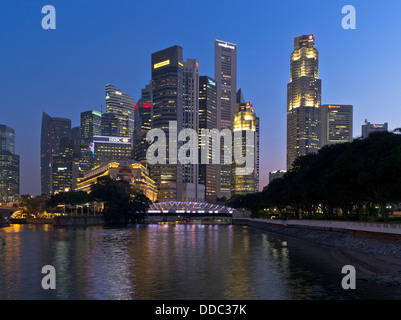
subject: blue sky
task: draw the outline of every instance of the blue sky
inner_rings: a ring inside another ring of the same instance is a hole
[[[319,55],[319,76],[322,81],[322,104],[354,104],[354,137],[360,136],[361,126],[365,119],[377,123],[388,122],[390,130],[401,126],[400,76],[401,72],[400,54],[401,2],[393,0],[376,1],[370,0],[239,1],[213,0],[160,1],[58,0],[4,0],[1,5],[0,16],[1,58],[0,71],[0,123],[16,129],[16,149],[21,158],[21,193],[39,194],[40,190],[40,131],[42,110],[53,116],[72,118],[73,126],[78,126],[80,112],[100,108],[105,102],[104,86],[108,83],[115,85],[138,100],[141,90],[150,80],[150,63],[151,53],[173,45],[181,45],[184,50],[184,59],[195,58],[200,61],[200,74],[214,77],[214,39],[220,39],[238,44],[238,88],[242,88],[246,100],[252,102],[261,122],[261,185],[267,185],[269,171],[285,168],[286,152],[286,86],[289,81],[290,61],[294,37],[305,34],[314,34]],[[352,5],[356,8],[357,30],[345,30],[341,27],[342,9],[346,5]],[[45,30],[41,28],[42,7],[49,4],[56,8],[56,30]]]

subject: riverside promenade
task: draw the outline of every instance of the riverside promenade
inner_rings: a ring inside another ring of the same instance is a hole
[[[401,223],[368,222],[346,221],[314,220],[290,220],[268,219],[255,218],[237,217],[233,217],[233,220],[238,223],[242,221],[245,222],[250,222],[254,224],[266,224],[272,226],[286,228],[305,228],[315,230],[338,231],[368,232],[373,233],[395,235],[401,235]]]
[[[233,224],[247,226],[278,234],[311,242],[338,250],[349,250],[369,254],[382,255],[396,257],[401,259],[401,223],[369,222],[339,221],[297,220],[262,219],[243,217],[233,217]]]

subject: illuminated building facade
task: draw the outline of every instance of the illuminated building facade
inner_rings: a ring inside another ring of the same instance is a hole
[[[78,182],[76,190],[90,193],[92,185],[96,184],[98,178],[105,176],[109,176],[112,180],[123,180],[129,182],[138,191],[144,193],[152,202],[157,200],[157,188],[155,182],[150,178],[148,170],[141,164],[131,160],[125,161],[110,161],[85,173],[83,177],[78,179]]]
[[[291,63],[290,82],[287,86],[287,168],[291,168],[295,159],[302,155],[317,152],[320,147],[320,134],[321,136],[320,121],[321,89],[321,81],[318,77],[318,50],[314,47],[315,40],[313,35],[303,35],[294,39],[294,50],[291,56]]]
[[[95,165],[101,165],[110,161],[117,160],[131,160],[131,139],[127,137],[103,136],[94,136],[94,149]]]
[[[365,120],[364,126],[363,124],[362,127],[362,138],[364,139],[368,138],[369,135],[374,132],[388,131],[388,123],[380,124],[373,124]]]
[[[321,105],[321,147],[327,145],[347,142],[351,142],[353,138],[353,105]]]
[[[102,135],[130,137],[131,139],[133,134],[134,128],[134,106],[136,105],[136,101],[127,94],[121,90],[110,84],[106,84],[106,114],[112,114],[116,117],[105,118],[107,119],[101,121],[108,121],[114,121],[118,127],[117,131],[112,129],[111,124],[102,126]],[[111,130],[108,133],[107,130]]]
[[[15,130],[5,125],[0,125],[0,202],[4,201],[7,202],[15,201],[18,198],[20,190],[20,156],[15,154]]]
[[[117,136],[117,137],[121,136],[128,137],[128,118],[124,116],[117,116],[116,114],[110,113],[104,113],[103,115],[102,113],[101,124],[101,135],[108,136]]]
[[[15,154],[15,130],[5,125],[0,125],[0,150],[9,152],[13,154]]]
[[[59,145],[59,149],[58,154],[53,155],[51,159],[51,170],[50,193],[51,195],[56,194],[61,192],[70,191],[74,189],[73,173],[75,166],[73,159],[73,140],[68,137],[64,137],[60,139]]]
[[[101,124],[102,116],[101,112],[100,112],[96,110],[92,110],[90,111],[82,112],[81,114],[80,127],[81,135],[81,139],[88,145],[93,142],[93,137],[96,136],[100,136],[101,134]]]
[[[237,140],[233,137],[233,150],[241,150],[242,157],[246,156],[252,158],[253,163],[252,164],[253,169],[251,173],[247,174],[239,174],[236,169],[246,166],[244,165],[239,165],[234,161],[232,166],[231,189],[231,195],[244,195],[250,193],[254,193],[259,191],[259,119],[254,112],[252,104],[249,102],[240,102],[236,104],[236,112],[234,116],[233,127],[233,134],[241,132],[241,139]],[[247,153],[246,147],[247,143],[246,135],[247,131],[253,134],[253,143],[254,143],[251,153]],[[242,93],[238,96],[242,97]]]
[[[217,128],[217,94],[216,83],[214,79],[207,76],[200,76],[199,79],[199,147],[203,149],[202,140],[202,129],[212,130]],[[215,204],[217,200],[217,165],[212,163],[213,157],[215,156],[212,151],[212,143],[209,144],[208,159],[208,164],[199,163],[199,184],[204,185],[205,191],[205,201],[208,203]]]
[[[80,122],[80,139],[74,139],[74,162],[78,168],[79,173],[79,177],[82,177],[84,173],[92,169],[94,165],[94,146],[93,142],[94,136],[101,136],[102,128],[102,115],[100,111],[94,110],[89,110],[91,111],[82,112]]]
[[[43,112],[42,116],[41,135],[40,157],[41,177],[41,193],[43,194],[50,195],[51,191],[51,182],[53,169],[52,168],[52,157],[57,157],[60,153],[60,142],[61,138],[71,138],[71,119],[52,117]]]
[[[189,59],[183,63],[183,129],[193,129],[197,134],[199,130],[199,62],[195,59]],[[183,190],[182,201],[195,201],[202,202],[205,198],[205,190],[204,185],[199,185],[199,164],[182,164],[182,170],[183,174],[182,178],[183,182]],[[198,143],[198,137],[195,139],[191,139],[191,142]],[[195,157],[199,157],[197,153]]]
[[[150,141],[146,140],[147,133],[151,130],[152,120],[152,99],[151,86],[147,85],[142,91],[141,98],[135,106],[134,116],[135,122],[135,126],[133,140],[133,159],[142,163],[146,167],[148,167],[146,155],[147,150],[150,145]]]
[[[226,129],[232,130],[232,126],[234,117],[236,101],[237,71],[237,45],[235,44],[219,40],[215,40],[215,72],[214,76],[217,87],[217,122],[219,131]],[[217,187],[217,197],[221,198],[222,197],[230,198],[231,194],[231,165],[220,164],[218,168]],[[223,157],[223,149],[220,156]],[[220,163],[224,163],[223,159]]]
[[[74,161],[78,168],[79,176],[80,177],[82,177],[85,173],[93,168],[95,164],[94,149],[94,142],[87,144],[83,142],[78,146],[76,147],[78,148],[77,153],[74,157]]]
[[[160,129],[165,133],[166,139],[166,164],[156,164],[152,165],[151,173],[152,179],[154,179],[158,188],[158,201],[181,201],[183,192],[182,167],[177,158],[175,151],[179,149],[182,143],[177,141],[177,135],[183,128],[183,86],[183,49],[178,46],[173,46],[154,53],[152,53],[151,59],[152,91],[152,129]],[[176,130],[170,138],[169,122],[176,122]],[[171,146],[171,156],[170,153],[170,144],[175,144]]]

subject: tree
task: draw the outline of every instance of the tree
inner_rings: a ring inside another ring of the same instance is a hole
[[[395,133],[385,132],[372,133],[367,139],[357,139],[352,142],[326,146],[320,149],[319,152],[299,157],[294,163],[294,167],[281,178],[273,180],[263,191],[263,197],[268,204],[281,208],[288,206],[292,207],[295,214],[308,214],[309,216],[319,214],[321,209],[326,218],[333,217],[333,213],[341,209],[344,218],[348,219],[352,216],[355,208],[357,216],[361,220],[365,208],[373,208],[377,205],[380,206],[382,218],[387,221],[389,217],[386,208],[388,204],[401,202],[401,136],[396,129]]]
[[[47,195],[43,194],[39,196],[33,197],[30,195],[24,194],[26,195],[22,195],[18,198],[18,202],[20,206],[24,208],[27,212],[36,216],[37,218],[40,213],[41,213],[46,210],[47,206],[47,202],[48,198]]]
[[[67,192],[61,192],[51,196],[48,200],[48,202],[47,202],[49,206],[54,207],[58,205],[63,204],[77,205],[87,203],[93,201],[92,196],[83,191],[69,191]]]
[[[257,215],[260,210],[263,210],[265,204],[263,200],[264,200],[261,192],[256,192],[258,193],[251,193],[243,195],[235,195],[230,198],[227,202],[226,205],[233,208],[240,209],[245,209],[251,211],[252,215]]]
[[[96,184],[91,187],[91,194],[94,200],[100,202],[104,202],[104,208],[103,212],[107,223],[125,223],[134,222],[144,218],[151,203],[152,203],[145,195],[133,188],[129,182],[122,180],[112,180],[109,176],[99,178]]]

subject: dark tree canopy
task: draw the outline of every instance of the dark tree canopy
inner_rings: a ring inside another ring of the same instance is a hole
[[[372,133],[367,139],[357,139],[352,142],[326,146],[320,149],[319,152],[299,157],[294,163],[293,168],[281,178],[273,180],[255,199],[248,195],[230,199],[230,204],[235,207],[243,207],[255,212],[267,207],[274,207],[282,211],[291,212],[294,216],[302,215],[311,216],[322,215],[327,218],[333,217],[334,213],[340,210],[345,218],[349,217],[354,211],[360,219],[363,214],[372,214],[376,206],[380,206],[380,212],[384,220],[388,220],[388,213],[385,206],[391,203],[401,203],[401,134],[386,132]],[[257,197],[261,199],[258,203],[254,203]]]
[[[95,201],[102,202],[104,203],[104,211],[103,211],[106,221],[110,223],[124,223],[133,222],[144,217],[147,213],[148,208],[152,202],[142,193],[133,188],[129,182],[122,180],[113,180],[108,177],[103,177],[98,179],[98,182],[92,186],[91,195]]]

